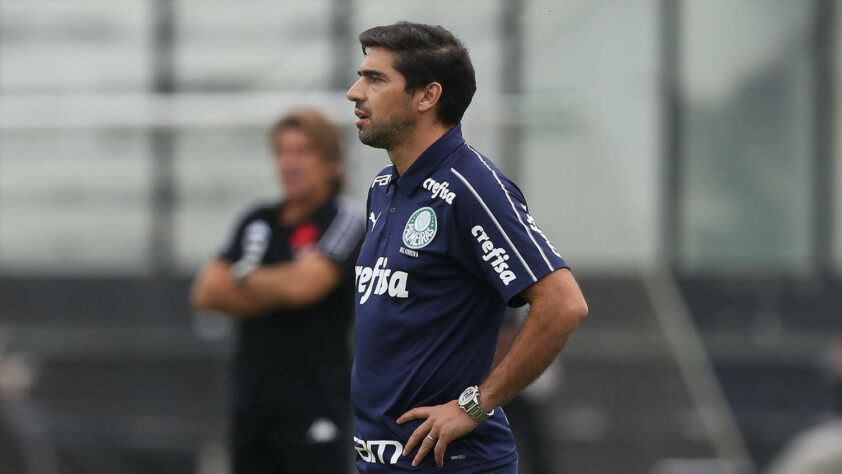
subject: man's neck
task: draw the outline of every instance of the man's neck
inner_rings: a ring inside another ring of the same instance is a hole
[[[419,157],[422,153],[440,138],[454,127],[437,124],[432,124],[428,126],[419,126],[410,137],[407,138],[402,144],[395,148],[387,150],[390,160],[395,167],[399,175],[403,175]]]
[[[289,227],[296,225],[311,215],[330,198],[331,192],[327,189],[323,190],[321,189],[295,200],[286,200],[281,211],[280,220],[283,225]]]

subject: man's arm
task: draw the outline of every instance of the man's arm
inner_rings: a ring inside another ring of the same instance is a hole
[[[569,269],[561,269],[549,274],[525,290],[522,295],[532,305],[527,318],[508,352],[480,386],[480,406],[487,412],[496,407],[503,405],[525,388],[553,362],[576,328],[588,314],[588,308],[584,298]]]
[[[557,356],[576,328],[587,315],[588,309],[584,298],[570,271],[565,268],[550,273],[523,291],[522,295],[531,305],[528,317],[509,351],[495,367],[480,386],[480,406],[487,412],[511,399],[544,371]],[[405,413],[396,421],[400,424],[416,419],[426,419],[414,432],[405,446],[403,455],[408,455],[420,441],[421,443],[412,465],[418,465],[430,451],[434,450],[435,461],[440,468],[444,462],[444,453],[449,442],[473,431],[479,424],[459,407],[457,399],[446,404],[433,407],[419,407]]]
[[[273,309],[306,306],[314,303],[325,297],[340,283],[341,275],[338,266],[325,256],[314,252],[299,259],[286,263],[259,267],[247,276],[241,285],[237,285],[231,274],[231,264],[223,260],[216,260],[208,264],[199,274],[195,280],[191,293],[191,305],[197,309],[212,309],[238,317],[247,317],[257,315]]]
[[[216,310],[235,317],[250,317],[261,313],[266,309],[258,305],[256,301],[248,296],[241,288],[236,285],[231,273],[231,265],[227,260],[217,259],[210,262],[203,267],[195,278],[191,289],[190,300],[191,306],[195,309]]]
[[[341,273],[338,265],[327,257],[317,252],[311,252],[293,261],[282,264],[263,266],[259,267],[247,276],[242,285],[243,291],[259,305],[266,308],[291,307],[299,307],[308,306],[317,302],[327,296],[340,283]]]

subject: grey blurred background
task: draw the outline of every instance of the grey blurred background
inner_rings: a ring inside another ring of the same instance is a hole
[[[840,378],[831,350],[842,331],[842,21],[841,0],[247,0],[0,0],[0,472],[43,474],[90,473],[225,473],[227,371],[232,330],[223,318],[190,313],[186,299],[190,276],[222,244],[237,213],[250,203],[277,195],[265,135],[272,120],[295,105],[321,107],[346,132],[351,196],[363,202],[370,178],[387,163],[385,152],[364,147],[356,141],[351,104],[344,99],[362,56],[355,35],[369,27],[402,19],[442,24],[463,39],[471,51],[480,87],[464,120],[465,137],[520,183],[538,223],[576,271],[592,311],[544,382],[524,395],[543,409],[542,439],[558,474],[702,474],[770,472],[793,435],[834,419],[832,387]],[[842,473],[842,457],[827,471],[778,471]],[[537,473],[524,458],[522,473]]]

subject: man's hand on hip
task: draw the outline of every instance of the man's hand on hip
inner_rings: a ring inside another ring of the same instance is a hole
[[[418,451],[412,463],[416,467],[433,449],[435,460],[438,467],[442,467],[444,463],[444,456],[447,446],[450,442],[471,432],[478,426],[478,422],[473,419],[459,407],[457,399],[446,404],[429,407],[420,407],[407,411],[396,420],[399,425],[415,419],[426,419],[423,423],[415,430],[406,444],[403,453],[404,457],[409,455],[415,447],[419,445]]]

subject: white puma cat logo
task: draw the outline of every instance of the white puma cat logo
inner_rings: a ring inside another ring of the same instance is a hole
[[[372,223],[371,231],[373,231],[373,230],[376,225],[377,221],[382,213],[383,212],[379,213],[378,214],[376,218],[372,210],[372,212],[370,214],[369,219],[373,224]]]

